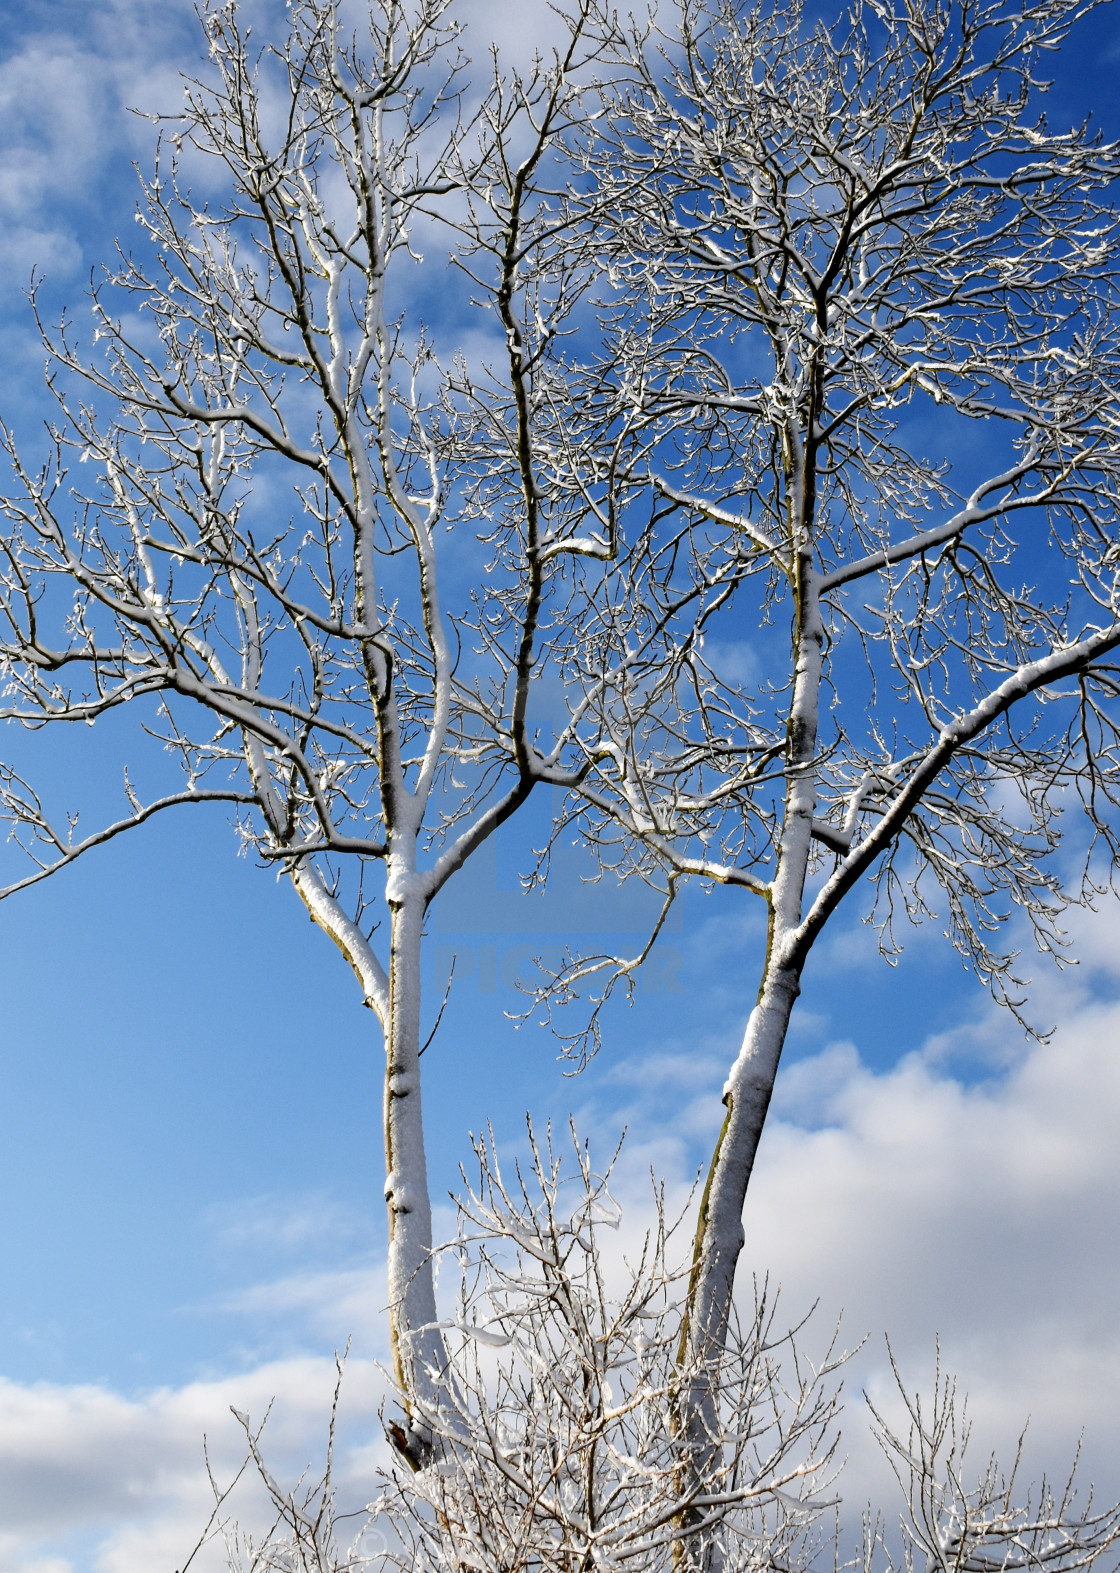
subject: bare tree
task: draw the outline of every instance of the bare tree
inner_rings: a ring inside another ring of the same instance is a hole
[[[530,1130],[529,1159],[513,1178],[504,1178],[492,1142],[476,1144],[477,1173],[460,1198],[458,1235],[447,1250],[459,1276],[447,1325],[450,1366],[442,1387],[453,1398],[425,1416],[442,1445],[418,1471],[407,1464],[408,1448],[381,1475],[366,1513],[338,1508],[333,1480],[336,1386],[325,1469],[291,1490],[277,1483],[263,1457],[260,1428],[237,1414],[249,1441],[244,1469],[263,1483],[270,1508],[268,1527],[254,1539],[238,1526],[232,1510],[234,1487],[214,1484],[215,1511],[199,1543],[223,1535],[232,1573],[357,1573],[364,1568],[405,1573],[583,1573],[594,1568],[658,1572],[699,1558],[742,1573],[805,1573],[822,1564],[863,1573],[1011,1573],[1029,1568],[1074,1573],[1092,1568],[1120,1539],[1120,1507],[1078,1502],[1073,1468],[1062,1491],[1020,1489],[1021,1445],[1009,1477],[992,1457],[973,1482],[964,1463],[971,1433],[951,1380],[938,1367],[931,1403],[909,1393],[895,1368],[905,1423],[901,1432],[871,1406],[872,1424],[902,1489],[901,1542],[880,1516],[867,1515],[849,1560],[842,1560],[839,1508],[840,1370],[847,1358],[833,1338],[811,1356],[805,1322],[787,1328],[765,1286],[724,1347],[703,1358],[720,1402],[702,1476],[678,1410],[683,1365],[678,1343],[690,1264],[674,1260],[677,1231],[655,1194],[652,1226],[628,1262],[618,1249],[619,1208],[610,1192],[610,1170],[598,1175],[574,1131],[570,1150],[537,1141]]]
[[[575,122],[573,75],[602,42],[585,43],[586,10],[575,14],[564,54],[476,91],[467,111],[457,31],[445,0],[376,0],[358,42],[333,0],[296,0],[284,48],[258,53],[231,2],[203,11],[211,64],[167,126],[154,176],[144,181],[137,242],[92,293],[95,350],[82,349],[70,326],[43,332],[57,412],[41,467],[5,434],[17,486],[3,499],[2,650],[7,696],[0,718],[30,728],[92,722],[128,706],[141,747],[125,763],[122,817],[80,833],[10,766],[1,798],[15,841],[32,862],[1,893],[21,890],[155,815],[190,804],[234,804],[242,842],[267,866],[280,870],[352,968],[384,1034],[390,1319],[396,1374],[404,1390],[439,1369],[443,1356],[433,1293],[431,1219],[421,1113],[421,943],[426,911],[447,880],[543,781],[571,782],[559,748],[542,742],[540,694],[549,692],[549,627],[581,612],[581,563],[593,575],[614,549],[547,458],[555,405],[548,360],[587,280],[579,257],[565,255],[566,196],[549,185],[554,146]],[[457,350],[473,314],[493,340],[493,364],[466,363]],[[421,312],[448,324],[441,360]],[[447,265],[455,231],[464,232],[460,266]]]
[[[539,1143],[530,1128],[528,1162],[511,1181],[503,1177],[493,1143],[476,1143],[477,1173],[459,1200],[459,1229],[445,1256],[459,1274],[447,1331],[450,1368],[441,1374],[441,1399],[422,1414],[438,1446],[417,1470],[395,1420],[386,1424],[399,1456],[380,1477],[370,1510],[381,1534],[359,1534],[372,1565],[388,1570],[570,1573],[594,1567],[659,1571],[675,1562],[682,1545],[715,1535],[733,1568],[807,1568],[824,1538],[819,1529],[833,1507],[839,1369],[847,1358],[834,1335],[815,1361],[805,1353],[804,1326],[783,1328],[775,1299],[761,1289],[751,1316],[713,1358],[719,1367],[718,1447],[710,1448],[711,1471],[701,1479],[685,1462],[690,1442],[678,1424],[680,1298],[688,1270],[672,1260],[679,1229],[667,1218],[663,1195],[655,1196],[653,1224],[630,1261],[622,1259],[614,1237],[621,1211],[573,1130],[569,1144]],[[249,1572],[305,1566],[317,1573],[358,1565],[358,1553],[342,1549],[330,1470],[292,1491],[276,1484],[261,1455],[261,1431],[239,1415],[249,1437],[247,1463],[264,1484],[273,1510],[272,1528],[252,1542],[227,1515],[234,1485],[215,1488],[216,1509],[200,1542],[224,1532],[232,1564]],[[691,1518],[680,1518],[685,1479]]]
[[[869,1569],[882,1557],[888,1573],[908,1572],[919,1565],[931,1573],[1015,1573],[1019,1569],[1060,1569],[1068,1573],[1091,1566],[1120,1539],[1120,1505],[1096,1506],[1091,1486],[1082,1505],[1076,1500],[1077,1457],[1058,1492],[1046,1479],[1018,1497],[1025,1433],[1020,1438],[1010,1472],[1005,1475],[993,1454],[971,1485],[965,1462],[972,1435],[965,1404],[958,1404],[955,1381],[943,1371],[938,1357],[931,1402],[908,1391],[891,1354],[891,1363],[906,1419],[905,1433],[895,1429],[868,1399],[875,1434],[903,1493],[901,1554],[891,1548],[880,1521],[865,1536],[864,1565]]]
[[[611,479],[630,507],[647,498],[650,572],[636,601],[606,577],[596,589],[600,642],[589,645],[588,664],[615,647],[642,652],[594,690],[600,730],[570,802],[570,818],[604,857],[672,892],[686,874],[737,887],[765,904],[767,927],[757,999],[723,1093],[726,1113],[700,1204],[685,1342],[694,1354],[718,1344],[730,1313],[745,1197],[795,1001],[813,944],[846,901],[878,927],[883,954],[896,953],[895,920],[943,918],[949,938],[999,999],[1019,1011],[1022,990],[1001,928],[1021,913],[1043,951],[1062,957],[1061,911],[1110,878],[1116,843],[1120,531],[1115,517],[1120,446],[1115,315],[1120,254],[1107,188],[1120,172],[1120,151],[1083,128],[1052,129],[1039,112],[1041,66],[1085,8],[1076,0],[864,0],[833,26],[807,23],[796,0],[686,0],[676,30],[633,32],[599,91],[606,107],[587,155],[601,269],[602,352],[583,357],[585,423],[620,433]],[[575,957],[540,993],[548,1008],[599,987],[592,1028],[571,1035],[576,1053],[594,1047],[599,1003],[632,972],[628,957]],[[1084,883],[1068,891],[1055,858],[1063,810],[1080,804],[1089,819]]]
[[[437,1379],[449,1354],[436,1315],[420,1098],[420,949],[425,911],[456,868],[544,782],[567,788],[573,824],[608,867],[650,880],[669,904],[687,875],[736,886],[765,902],[769,924],[758,999],[724,1093],[727,1114],[700,1204],[677,1392],[698,1481],[721,1467],[717,1354],[729,1332],[744,1199],[792,1010],[813,941],[869,875],[884,951],[893,952],[895,913],[921,919],[944,901],[952,940],[1006,1004],[1020,1006],[1012,957],[995,936],[1010,912],[1024,912],[1041,947],[1059,954],[1064,891],[1054,863],[1062,805],[1079,800],[1108,859],[1115,853],[1117,578],[1116,220],[1103,200],[1120,155],[1084,130],[1052,131],[1037,114],[1039,64],[1084,9],[1078,0],[862,0],[836,28],[805,26],[795,0],[687,2],[676,32],[622,31],[608,14],[581,0],[562,56],[494,86],[467,112],[446,0],[375,9],[366,61],[329,0],[298,0],[285,50],[256,59],[230,5],[205,12],[213,75],[192,88],[140,211],[146,259],[127,253],[92,303],[101,359],[47,334],[59,412],[50,460],[37,470],[9,443],[19,488],[4,501],[5,719],[33,726],[91,720],[128,704],[178,757],[182,778],[143,795],[131,768],[125,817],[84,837],[59,828],[35,792],[10,771],[3,803],[34,868],[11,892],[165,809],[208,800],[237,804],[246,843],[284,873],[353,968],[383,1028],[391,1318],[397,1378],[424,1415],[468,1400]],[[444,354],[420,320],[422,263],[436,220],[455,236],[464,297]],[[545,990],[545,1001],[632,982],[640,956],[575,958]],[[497,329],[491,365],[454,358],[469,308]],[[223,170],[222,206],[191,196],[175,148]],[[722,658],[729,645],[760,674],[748,682]],[[83,489],[66,478],[75,455],[96,479]]]

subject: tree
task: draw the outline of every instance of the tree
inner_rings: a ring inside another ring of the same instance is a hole
[[[570,783],[562,744],[540,746],[539,694],[554,668],[550,629],[579,620],[588,578],[618,554],[596,513],[549,463],[549,432],[556,418],[547,359],[587,280],[564,256],[565,207],[552,201],[547,176],[553,145],[574,124],[571,76],[601,44],[584,42],[586,11],[574,18],[566,54],[466,99],[449,0],[375,3],[360,45],[332,0],[297,0],[284,47],[258,53],[231,2],[204,9],[210,74],[187,84],[183,114],[169,118],[154,175],[143,182],[138,243],[92,291],[95,351],[41,325],[57,412],[41,467],[4,434],[17,485],[3,500],[4,721],[30,728],[93,722],[124,707],[179,767],[171,778],[158,750],[125,760],[123,816],[81,835],[10,765],[3,774],[2,807],[32,868],[6,884],[11,895],[157,814],[192,804],[233,804],[242,843],[267,867],[280,870],[353,970],[384,1035],[390,1321],[396,1376],[404,1392],[426,1388],[446,1361],[433,1298],[431,1221],[420,1100],[422,932],[428,906],[449,878],[542,782]],[[493,325],[494,365],[468,365],[457,349],[472,311]],[[431,235],[441,215],[463,234],[459,298],[446,302],[448,231]],[[441,359],[421,312],[444,322],[450,342]],[[434,247],[426,266],[416,241],[423,232]]]
[[[477,1168],[460,1200],[457,1237],[447,1249],[459,1268],[449,1346],[455,1403],[433,1408],[426,1418],[443,1444],[439,1459],[413,1473],[399,1458],[381,1474],[366,1514],[339,1509],[332,1480],[337,1384],[324,1469],[285,1490],[264,1462],[263,1426],[234,1411],[248,1441],[245,1464],[228,1486],[213,1481],[216,1507],[183,1572],[210,1538],[223,1535],[232,1573],[340,1573],[365,1567],[414,1573],[573,1573],[592,1568],[662,1572],[706,1543],[729,1573],[808,1573],[827,1557],[843,1569],[908,1573],[918,1564],[941,1573],[991,1569],[1076,1573],[1092,1568],[1120,1539],[1120,1507],[1077,1500],[1074,1468],[1056,1493],[1044,1479],[1037,1491],[1020,1486],[1022,1444],[1007,1476],[993,1457],[971,1477],[968,1416],[938,1361],[931,1401],[910,1393],[895,1366],[903,1425],[895,1427],[870,1405],[873,1429],[902,1490],[901,1538],[868,1509],[861,1535],[841,1562],[840,1525],[828,1521],[839,1505],[840,1371],[848,1357],[833,1338],[814,1357],[805,1324],[783,1326],[776,1296],[757,1284],[753,1311],[712,1356],[719,1368],[716,1427],[702,1473],[694,1470],[687,1434],[674,1423],[682,1372],[677,1346],[689,1263],[676,1261],[675,1228],[655,1192],[652,1226],[628,1262],[610,1237],[621,1221],[607,1173],[598,1174],[573,1130],[571,1151],[529,1131],[529,1161],[505,1178],[492,1142],[476,1145]],[[264,1485],[269,1507],[268,1529],[254,1540],[232,1517],[233,1493],[246,1469]],[[682,1485],[693,1513],[681,1513]]]
[[[206,11],[215,85],[194,84],[171,143],[220,162],[232,196],[214,211],[157,169],[141,215],[155,260],[123,259],[93,304],[105,358],[83,359],[67,331],[49,344],[60,411],[52,462],[38,472],[10,445],[20,489],[5,501],[7,718],[34,726],[156,706],[185,782],[143,798],[131,781],[125,818],[72,842],[14,772],[4,802],[41,877],[153,814],[188,802],[233,801],[253,850],[283,871],[353,967],[385,1033],[390,1285],[397,1376],[419,1413],[442,1399],[419,1091],[419,955],[425,910],[446,879],[543,782],[570,793],[557,833],[579,832],[606,868],[649,880],[670,904],[688,876],[735,886],[765,902],[769,923],[759,994],[725,1092],[726,1116],[700,1206],[676,1393],[699,1479],[716,1465],[719,1351],[728,1335],[744,1199],[800,980],[817,935],[870,875],[884,951],[892,952],[894,914],[928,918],[940,889],[952,940],[1002,1001],[1020,1009],[1013,958],[995,932],[1016,909],[1057,955],[1063,905],[1090,897],[1115,848],[1117,582],[1116,221],[1105,200],[1120,154],[1084,129],[1054,132],[1037,115],[1038,63],[1082,13],[1078,0],[861,0],[836,27],[807,27],[794,0],[686,3],[675,33],[629,24],[582,0],[560,58],[494,84],[469,110],[444,0],[424,0],[412,21],[394,0],[373,14],[374,65],[364,65],[332,4],[299,0],[285,51],[256,63],[230,6]],[[493,367],[436,357],[433,333],[417,324],[416,247],[437,221],[454,237],[465,290],[499,327]],[[541,988],[546,1009],[602,984],[573,1050],[595,1047],[603,1000],[633,982],[639,957],[575,957]],[[1059,818],[1071,800],[1087,810],[1090,844],[1079,894],[1059,883]],[[98,475],[66,523],[65,459],[76,452]],[[276,521],[271,489],[281,470],[296,478],[297,521]],[[375,873],[386,933],[380,957],[367,929]],[[760,678],[738,677],[720,645],[747,646]]]
[[[459,1268],[450,1351],[454,1399],[425,1417],[443,1443],[441,1465],[413,1475],[398,1471],[384,1480],[379,1507],[404,1545],[385,1562],[403,1568],[620,1567],[659,1570],[675,1560],[682,1543],[716,1534],[731,1566],[752,1564],[761,1542],[779,1565],[810,1560],[816,1524],[835,1503],[828,1488],[836,1474],[837,1369],[846,1361],[835,1334],[815,1361],[797,1346],[799,1330],[782,1329],[775,1299],[760,1288],[752,1314],[733,1328],[726,1347],[696,1358],[702,1366],[717,1365],[719,1402],[705,1470],[692,1468],[690,1437],[675,1423],[682,1373],[677,1356],[683,1273],[675,1259],[677,1230],[657,1193],[652,1227],[630,1262],[622,1258],[611,1237],[622,1214],[610,1191],[610,1169],[599,1175],[573,1128],[570,1145],[538,1140],[530,1125],[528,1162],[506,1177],[492,1142],[477,1141],[475,1171],[458,1199],[459,1227],[449,1252]]]
[[[586,157],[602,276],[603,349],[584,361],[587,420],[628,426],[614,473],[662,515],[649,556],[666,567],[629,618],[646,620],[648,658],[597,690],[601,736],[568,810],[589,841],[671,895],[687,874],[738,887],[765,903],[768,925],[757,998],[723,1093],[726,1114],[700,1203],[684,1342],[685,1362],[725,1337],[743,1235],[742,1210],[795,1000],[813,945],[842,905],[864,913],[893,957],[896,920],[944,918],[948,938],[1001,1002],[1020,1012],[1021,986],[1003,929],[1012,913],[1026,919],[1041,950],[1062,959],[1061,913],[1114,878],[1120,607],[1117,217],[1106,201],[1120,153],[1085,127],[1052,129],[1038,111],[1041,66],[1085,8],[1074,0],[862,0],[833,25],[807,22],[797,0],[686,0],[677,31],[631,31],[600,90],[605,109]],[[539,993],[546,1008],[574,999],[598,975],[600,1005],[627,967],[618,957],[573,957]],[[1082,882],[1065,885],[1057,858],[1063,813],[1077,804],[1087,816]],[[701,1450],[717,1397],[701,1389],[693,1406]],[[602,626],[616,631],[623,618],[603,584]],[[687,593],[694,598],[687,625],[673,620]]]

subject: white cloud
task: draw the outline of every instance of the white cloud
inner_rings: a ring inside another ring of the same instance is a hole
[[[822,1295],[827,1315],[843,1307],[848,1336],[872,1335],[852,1375],[879,1396],[891,1390],[882,1334],[889,1333],[909,1382],[929,1384],[938,1334],[946,1363],[970,1393],[979,1453],[995,1448],[1008,1458],[1027,1414],[1033,1416],[1028,1457],[1036,1470],[1062,1471],[1085,1427],[1085,1476],[1120,1494],[1120,1330],[1115,1317],[1120,1279],[1120,1007],[1083,998],[1063,1018],[1051,1044],[1019,1053],[1005,1075],[970,1087],[945,1074],[936,1052],[911,1054],[887,1074],[873,1075],[850,1045],[834,1045],[789,1071],[763,1144],[747,1210],[747,1265],[780,1281],[795,1308]],[[857,1477],[871,1481],[856,1419]],[[1013,1023],[986,1024],[985,1035],[1014,1037]]]
[[[553,50],[563,48],[567,41],[566,31],[557,11],[538,0],[529,0],[525,3],[511,4],[509,0],[467,0],[456,10],[457,18],[466,23],[466,44],[476,68],[471,74],[478,82],[487,63],[488,48],[492,45],[497,47],[504,68],[527,71],[538,54],[548,61]]]
[[[3,151],[0,155],[0,215],[4,216],[3,261],[20,276],[12,281],[24,288],[32,265],[64,272],[76,266],[82,256],[77,226],[87,217],[82,208],[111,151],[121,152],[126,166],[130,118],[119,98],[123,89],[137,89],[147,66],[151,40],[144,47],[126,26],[101,47],[95,38],[37,34],[27,37],[0,65],[0,124]]]
[[[294,1479],[310,1465],[313,1472],[324,1457],[327,1419],[335,1375],[333,1362],[323,1357],[271,1363],[241,1375],[127,1399],[102,1387],[0,1384],[0,1570],[4,1573],[63,1573],[69,1541],[77,1534],[98,1573],[145,1573],[153,1566],[180,1566],[205,1524],[212,1504],[201,1447],[205,1434],[217,1479],[231,1479],[243,1457],[243,1435],[230,1413],[231,1404],[258,1422],[275,1399],[265,1434],[267,1455],[280,1479]],[[377,1408],[385,1387],[376,1363],[354,1359],[347,1365],[341,1411],[338,1479],[340,1504],[359,1506],[381,1446]],[[235,1500],[238,1514],[249,1526],[259,1520],[263,1504],[250,1479]]]

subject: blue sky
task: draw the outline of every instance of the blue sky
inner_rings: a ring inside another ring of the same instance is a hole
[[[274,1445],[283,1460],[311,1456],[329,1390],[332,1349],[354,1336],[345,1465],[347,1487],[359,1493],[375,1451],[383,1229],[379,1038],[348,971],[287,888],[242,858],[222,813],[201,810],[150,826],[0,907],[3,1093],[0,1115],[0,1573],[126,1572],[179,1558],[202,1517],[201,1433],[217,1434],[219,1458],[234,1456],[227,1404],[257,1412],[278,1393]],[[1062,977],[1037,969],[1035,1015],[1059,1027],[1051,1048],[1033,1047],[991,1007],[936,932],[914,934],[896,969],[881,963],[868,930],[848,921],[813,958],[749,1209],[749,1267],[780,1276],[795,1307],[821,1297],[826,1320],[844,1308],[852,1336],[877,1335],[850,1385],[882,1385],[882,1329],[923,1376],[939,1331],[994,1444],[1034,1411],[1036,1460],[1060,1466],[1083,1422],[1088,1460],[1120,1491],[1120,1339],[1113,1314],[1120,1286],[1120,918],[1112,907],[1075,925],[1085,966]],[[718,1092],[756,986],[760,913],[737,892],[689,895],[645,991],[612,1018],[603,1054],[582,1079],[565,1078],[547,1034],[507,1022],[518,964],[556,936],[633,933],[646,914],[636,893],[586,892],[572,864],[544,905],[516,893],[524,842],[511,833],[433,914],[430,1001],[454,951],[460,980],[429,1058],[426,1103],[434,1193],[451,1189],[471,1131],[491,1119],[501,1142],[518,1143],[525,1109],[563,1122],[570,1112],[602,1147],[630,1127],[622,1187],[638,1221],[650,1163],[684,1194],[719,1121]],[[153,129],[126,108],[173,105],[198,43],[189,5],[117,0],[95,7],[44,1],[3,9],[6,54],[0,64],[0,320],[5,368],[0,413],[21,432],[40,421],[39,362],[21,292],[34,265],[46,272],[49,309],[81,304],[87,275],[132,221],[135,159],[147,163]],[[1100,7],[1054,67],[1053,120],[1114,115],[1120,17]],[[119,778],[120,742],[108,725],[80,735],[17,737],[4,752],[57,792],[96,796]],[[530,30],[509,38],[513,7],[473,4],[473,26],[524,51]],[[876,1479],[852,1404],[852,1497]],[[284,25],[282,4],[260,3],[260,27]]]

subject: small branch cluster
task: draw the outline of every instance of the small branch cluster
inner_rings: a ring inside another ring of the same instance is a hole
[[[246,1452],[240,1469],[226,1485],[219,1484],[206,1449],[206,1469],[214,1501],[213,1511],[194,1546],[182,1564],[181,1573],[187,1573],[215,1541],[222,1542],[228,1573],[362,1573],[371,1560],[364,1550],[367,1514],[338,1514],[334,1476],[336,1428],[346,1358],[335,1354],[336,1378],[330,1411],[325,1462],[321,1476],[309,1478],[310,1471],[288,1489],[276,1480],[265,1460],[260,1444],[272,1407],[255,1427],[248,1416],[231,1407],[231,1413],[246,1437]],[[256,1533],[248,1532],[230,1510],[231,1499],[245,1476],[264,1487],[268,1516],[267,1526]],[[342,1527],[358,1519],[358,1532],[347,1541]]]
[[[447,1327],[451,1364],[423,1421],[439,1439],[438,1464],[389,1474],[377,1505],[403,1543],[386,1561],[405,1570],[534,1568],[660,1570],[679,1560],[686,1545],[719,1540],[727,1568],[804,1567],[813,1555],[835,1468],[836,1372],[845,1359],[833,1339],[817,1362],[807,1359],[794,1331],[780,1330],[776,1301],[762,1288],[748,1320],[700,1363],[678,1363],[683,1275],[668,1264],[675,1231],[658,1196],[654,1225],[631,1263],[611,1249],[620,1214],[609,1188],[610,1174],[598,1175],[574,1134],[566,1157],[530,1133],[531,1162],[507,1183],[491,1144],[477,1143],[478,1178],[460,1201],[459,1233],[451,1251],[461,1270],[454,1319]],[[710,1417],[704,1466],[697,1470],[681,1420],[681,1391],[701,1378],[717,1387],[720,1401]]]
[[[563,1154],[529,1132],[529,1162],[506,1179],[491,1140],[476,1143],[477,1174],[460,1199],[458,1236],[445,1250],[458,1269],[453,1316],[445,1322],[449,1362],[427,1386],[439,1399],[422,1410],[409,1398],[410,1430],[421,1420],[437,1446],[418,1459],[404,1427],[389,1419],[385,1432],[397,1453],[365,1514],[338,1512],[332,1479],[338,1385],[332,1406],[326,1470],[312,1482],[285,1491],[268,1471],[256,1431],[238,1414],[249,1442],[245,1465],[263,1483],[274,1518],[270,1529],[253,1541],[223,1516],[233,1487],[215,1488],[216,1510],[198,1546],[223,1533],[232,1573],[594,1573],[663,1573],[670,1568],[743,1573],[806,1573],[826,1560],[843,1573],[1087,1573],[1120,1541],[1120,1506],[1077,1500],[1074,1464],[1060,1492],[1046,1483],[1021,1493],[1022,1438],[1009,1475],[991,1457],[974,1481],[965,1468],[971,1430],[951,1379],[937,1366],[931,1403],[909,1391],[890,1353],[905,1424],[900,1431],[871,1404],[872,1429],[902,1489],[901,1538],[868,1512],[855,1557],[841,1559],[838,1371],[850,1357],[832,1337],[816,1360],[806,1354],[805,1322],[786,1328],[765,1285],[723,1349],[698,1363],[681,1337],[685,1273],[672,1267],[676,1230],[658,1192],[654,1221],[630,1262],[616,1248],[620,1208],[574,1132]],[[682,1392],[698,1382],[714,1397],[705,1449],[698,1454],[682,1424]]]
[[[872,1528],[865,1545],[865,1571],[884,1562],[887,1573],[991,1573],[1078,1573],[1092,1567],[1120,1541],[1120,1504],[1096,1506],[1091,1486],[1085,1501],[1079,1504],[1075,1487],[1077,1456],[1062,1486],[1057,1491],[1045,1477],[1021,1498],[1017,1496],[1025,1435],[1021,1436],[1010,1471],[1005,1474],[993,1454],[971,1486],[964,1465],[972,1433],[964,1404],[958,1404],[955,1382],[942,1371],[939,1351],[931,1404],[908,1392],[891,1353],[891,1365],[908,1424],[905,1433],[893,1428],[869,1400],[874,1433],[900,1485],[904,1500],[901,1555],[892,1549],[880,1523]]]

